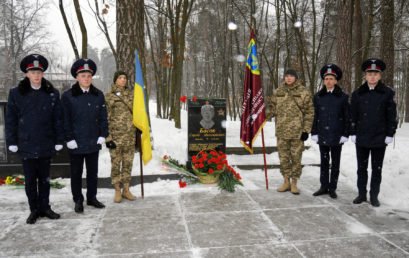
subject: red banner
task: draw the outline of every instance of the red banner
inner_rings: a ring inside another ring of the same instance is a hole
[[[257,57],[256,39],[253,31],[252,30],[248,47],[248,52],[246,65],[243,98],[241,122],[240,140],[246,150],[253,154],[253,143],[263,127],[266,121],[265,106],[263,92],[260,75],[259,64]]]

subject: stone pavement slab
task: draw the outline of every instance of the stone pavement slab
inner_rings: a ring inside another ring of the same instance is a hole
[[[135,202],[125,201],[119,204],[112,203],[113,189],[99,189],[98,198],[107,205],[105,209],[97,209],[85,205],[84,214],[76,214],[73,210],[73,203],[68,190],[52,190],[52,207],[62,215],[62,219],[54,221],[41,217],[34,226],[25,224],[25,220],[28,215],[28,206],[26,202],[20,201],[10,203],[5,195],[0,196],[0,220],[2,227],[0,234],[0,257],[24,256],[23,257],[175,257],[312,257],[409,257],[409,225],[407,212],[393,210],[386,207],[374,208],[368,204],[353,205],[352,200],[356,195],[355,189],[349,189],[343,186],[338,192],[339,198],[334,200],[326,196],[315,197],[311,196],[318,184],[317,179],[307,176],[300,181],[301,195],[297,196],[290,193],[277,193],[276,188],[281,182],[280,175],[269,170],[270,190],[265,191],[263,177],[242,175],[250,188],[240,188],[233,194],[219,191],[212,187],[198,185],[186,188],[177,193],[168,195],[146,196],[143,200],[139,198]],[[24,190],[16,190],[13,194],[22,195],[18,200],[25,200]]]

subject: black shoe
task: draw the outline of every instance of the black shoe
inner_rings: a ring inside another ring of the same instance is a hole
[[[356,197],[353,201],[354,204],[359,204],[363,202],[366,202],[367,200],[366,196],[362,196],[360,195]]]
[[[105,205],[100,202],[96,199],[92,199],[94,200],[87,200],[87,205],[92,206],[96,208],[105,208]]]
[[[328,194],[328,190],[326,189],[320,188],[319,190],[313,193],[313,196],[318,196],[326,194]]]
[[[337,198],[337,194],[335,190],[329,190],[329,195],[331,198],[336,199]]]
[[[370,202],[373,207],[379,207],[380,205],[380,203],[377,197],[372,197],[374,198],[370,198]]]
[[[39,216],[38,212],[36,211],[32,211],[26,221],[27,224],[35,224]]]
[[[75,205],[74,211],[77,213],[83,213],[84,211],[83,203],[81,200],[80,202],[76,202]]]
[[[50,219],[58,219],[60,218],[60,214],[56,213],[50,208],[51,209],[45,210],[47,211],[40,212],[39,216],[42,217],[46,217]]]

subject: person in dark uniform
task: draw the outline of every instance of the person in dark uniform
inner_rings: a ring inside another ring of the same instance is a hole
[[[39,217],[46,217],[50,219],[59,219],[60,215],[54,212],[51,208],[49,203],[50,185],[50,170],[51,158],[55,153],[63,148],[64,137],[63,132],[62,110],[60,100],[59,93],[50,82],[43,78],[44,74],[48,67],[48,62],[46,58],[38,54],[32,54],[27,56],[21,61],[20,66],[21,71],[25,73],[25,78],[19,82],[18,86],[10,90],[7,106],[5,126],[6,126],[6,140],[9,151],[19,154],[22,159],[22,163],[25,177],[25,190],[28,200],[31,213],[26,221],[29,224],[34,224]]]
[[[97,200],[98,161],[99,151],[108,134],[107,110],[105,104],[105,99],[103,93],[92,84],[92,77],[96,72],[96,64],[90,59],[79,59],[72,64],[71,73],[77,81],[70,89],[63,93],[62,98],[62,102],[64,113],[64,126],[65,136],[70,154],[71,176],[71,188],[75,205],[74,209],[76,213],[83,213],[84,208],[83,205],[84,197],[82,194],[82,182],[83,164],[85,159],[87,175],[86,177],[87,187],[87,204],[96,208],[103,208],[106,206]]]
[[[392,142],[397,126],[397,117],[396,104],[394,100],[394,91],[381,81],[381,76],[386,67],[385,63],[381,59],[372,58],[365,61],[362,65],[362,69],[365,73],[365,83],[353,92],[351,100],[351,141],[356,144],[357,162],[358,167],[357,172],[358,178],[357,183],[359,194],[353,201],[354,205],[367,201],[368,161],[371,154],[372,175],[370,186],[370,202],[372,206],[376,207],[380,206],[378,198],[381,183],[383,162],[386,146]]]
[[[314,104],[315,112],[314,121],[311,133],[312,135],[311,139],[319,144],[321,161],[320,178],[321,188],[312,195],[317,196],[327,194],[332,198],[337,198],[336,192],[339,173],[341,152],[343,144],[348,141],[349,134],[350,112],[348,95],[343,92],[341,88],[337,83],[342,77],[342,70],[334,64],[327,64],[321,68],[320,73],[324,86],[320,91],[315,94],[314,99]],[[329,173],[329,162],[331,158],[331,173]]]

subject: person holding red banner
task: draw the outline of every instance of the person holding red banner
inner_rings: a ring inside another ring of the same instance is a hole
[[[284,83],[277,88],[269,100],[269,104],[270,112],[268,117],[275,117],[275,123],[277,142],[277,146],[280,162],[280,170],[284,178],[284,183],[276,190],[279,192],[291,191],[291,193],[298,195],[299,191],[297,183],[301,175],[302,168],[301,163],[302,153],[304,149],[304,141],[307,140],[312,127],[314,116],[314,110],[311,93],[301,83],[295,70],[289,69],[284,73]]]

